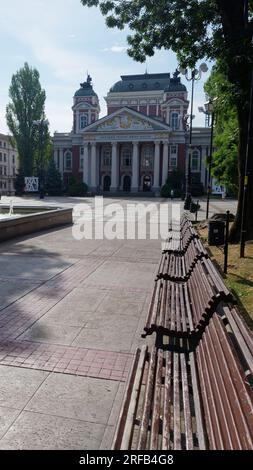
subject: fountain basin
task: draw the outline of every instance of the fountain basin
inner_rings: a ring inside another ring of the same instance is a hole
[[[61,226],[73,224],[72,213],[72,208],[67,208],[44,206],[22,206],[18,205],[13,207],[14,213],[13,215],[9,216],[9,206],[2,204],[4,205],[0,205],[0,242],[14,237],[21,236],[47,229]]]

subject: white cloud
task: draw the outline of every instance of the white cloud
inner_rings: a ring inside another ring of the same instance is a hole
[[[127,47],[125,46],[121,46],[115,45],[109,48],[105,48],[100,51],[104,52],[108,52],[119,53],[125,52],[127,51]]]

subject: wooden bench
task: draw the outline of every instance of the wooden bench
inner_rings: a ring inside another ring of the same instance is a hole
[[[252,450],[253,446],[253,392],[249,385],[245,380],[245,371],[237,353],[222,321],[216,313],[211,319],[200,340],[196,348],[196,357],[202,401],[204,412],[205,425],[210,449]]]
[[[221,279],[213,266],[210,266],[209,261],[204,258],[197,261],[190,275],[189,279],[185,282],[176,282],[164,279],[158,279],[155,283],[148,311],[147,319],[145,324],[143,337],[156,332],[159,336],[166,335],[184,337],[188,337],[192,335],[200,335],[208,320],[215,310],[221,301],[234,302],[234,298]]]
[[[206,441],[201,410],[199,391],[197,383],[197,377],[194,353],[180,353],[153,348],[149,353],[147,347],[143,345],[142,349],[137,349],[128,381],[113,445],[114,450],[119,449],[128,450],[132,449],[141,450],[155,450],[206,449]]]
[[[113,445],[113,449],[134,450],[170,450],[188,449],[237,450],[253,450],[253,391],[245,379],[245,371],[221,318],[215,312],[201,338],[193,344],[181,339],[170,338],[166,349],[152,348],[150,353],[145,345],[137,350],[127,384]]]
[[[238,312],[234,307],[230,308],[228,305],[224,305],[221,310],[220,315],[227,329],[229,336],[240,356],[241,362],[244,363],[245,371],[246,376],[250,383],[253,384],[253,338],[251,332],[242,318]]]
[[[184,254],[184,255],[173,252],[170,253],[166,252],[162,254],[161,261],[159,265],[157,275],[157,279],[161,278],[169,280],[179,281],[183,281],[188,279],[198,259],[200,259],[203,257],[208,257],[207,252],[202,244],[198,238],[192,238]]]
[[[202,245],[196,236],[191,236],[190,223],[184,221],[184,236],[180,228],[179,236],[183,257],[169,250],[163,255],[158,271],[158,278],[155,282],[143,336],[156,332],[156,345],[149,351],[146,345],[137,349],[127,383],[126,390],[112,449],[135,450],[170,450],[189,449],[238,450],[253,450],[253,337],[233,305],[233,297],[209,258],[205,255],[194,256],[197,250],[201,253]],[[177,241],[178,233],[173,231],[170,241]],[[178,279],[184,274],[184,281]]]
[[[174,231],[170,232],[168,238],[163,244],[163,250],[162,248],[163,253],[176,253],[182,255],[186,252],[188,246],[193,238],[199,238],[197,233],[193,227],[189,225],[189,228],[182,234],[179,230],[179,232]]]

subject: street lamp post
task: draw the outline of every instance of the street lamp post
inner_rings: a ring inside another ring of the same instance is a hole
[[[191,203],[191,161],[192,139],[192,132],[193,110],[194,88],[195,81],[200,80],[202,73],[208,72],[208,66],[203,62],[198,69],[194,69],[190,71],[184,68],[180,68],[180,73],[185,76],[186,80],[191,81],[192,85],[191,94],[191,109],[190,118],[189,141],[189,146],[188,163],[188,167],[186,176],[185,199],[185,203],[184,208],[189,211]]]
[[[39,143],[40,159],[39,180],[39,189],[40,199],[44,199],[44,175],[43,154],[43,135],[44,131],[48,126],[49,125],[48,120],[41,118],[43,119],[39,120],[33,121],[33,125],[37,127],[38,127],[39,133]]]
[[[210,148],[210,152],[208,158],[208,171],[207,192],[207,196],[206,215],[206,219],[208,219],[209,215],[209,207],[211,191],[211,172],[212,168],[213,152],[213,146],[214,124],[215,120],[214,103],[216,99],[211,100],[211,99],[206,103],[204,104],[205,110],[203,107],[199,107],[199,112],[204,112],[202,113],[206,114],[209,118],[211,114],[211,127]]]

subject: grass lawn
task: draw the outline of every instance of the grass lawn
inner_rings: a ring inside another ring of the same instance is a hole
[[[239,258],[239,245],[229,245],[228,258],[228,270],[227,275],[223,275],[227,285],[235,294],[238,300],[238,307],[249,326],[253,330],[253,242],[251,242],[246,244],[245,253],[246,257],[242,259]],[[201,228],[201,224],[196,227],[213,261],[222,273],[223,269],[224,257],[223,246],[219,247],[207,245],[207,228]]]

